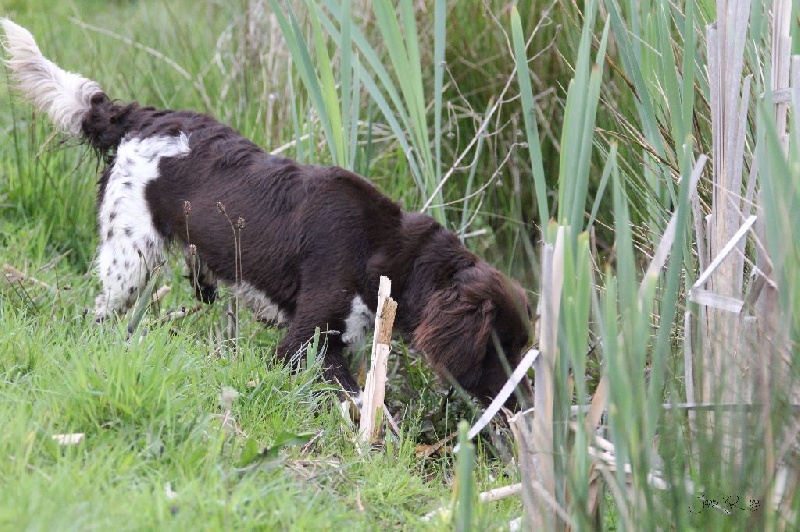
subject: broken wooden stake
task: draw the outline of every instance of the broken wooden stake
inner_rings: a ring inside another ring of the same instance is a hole
[[[381,276],[378,294],[378,302],[375,323],[375,331],[371,355],[370,369],[367,375],[361,409],[359,433],[361,442],[368,443],[380,437],[382,424],[388,358],[394,320],[396,315],[397,303],[390,297],[391,287],[391,282],[387,277]]]

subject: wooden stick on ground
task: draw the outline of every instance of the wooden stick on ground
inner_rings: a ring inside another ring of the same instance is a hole
[[[37,279],[36,278],[21,271],[8,264],[3,264],[3,270],[10,281],[27,281],[31,283],[39,286],[46,289],[50,289],[50,286],[46,283]]]
[[[396,312],[397,304],[390,296],[391,288],[391,282],[387,277],[381,276],[378,297],[378,303],[375,321],[375,333],[373,343],[370,369],[367,375],[360,418],[360,441],[366,443],[370,442],[379,437],[382,424],[388,356],[389,352],[393,325]]]
[[[522,492],[522,483],[518,483],[512,485],[504,486],[486,491],[479,494],[478,499],[481,503],[489,503],[497,501],[507,497],[518,495]],[[429,512],[422,517],[422,521],[427,522],[431,521],[435,516],[449,511],[449,506],[441,506]]]

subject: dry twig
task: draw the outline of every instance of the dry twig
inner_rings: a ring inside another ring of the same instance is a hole
[[[4,264],[3,269],[8,280],[12,282],[20,282],[25,281],[49,290],[51,286],[19,270],[8,264]]]

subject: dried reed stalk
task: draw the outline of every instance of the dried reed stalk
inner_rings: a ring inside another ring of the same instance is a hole
[[[554,244],[544,242],[542,252],[542,287],[540,303],[539,337],[540,355],[535,360],[534,410],[517,414],[509,421],[519,448],[519,458],[523,481],[523,503],[530,528],[536,530],[553,529],[556,525],[556,515],[563,516],[557,503],[553,454],[553,433],[554,371],[557,354],[557,336],[563,278],[564,247],[566,238],[564,226],[559,226]]]
[[[707,402],[720,401],[734,402],[739,399],[750,400],[748,391],[741,381],[748,363],[745,359],[747,350],[740,348],[741,318],[739,314],[743,277],[742,247],[734,238],[745,217],[741,203],[743,180],[742,174],[746,120],[750,94],[750,80],[742,81],[745,45],[751,4],[750,0],[720,0],[717,4],[718,20],[707,29],[708,67],[711,102],[713,149],[713,185],[712,210],[709,220],[706,262],[712,257],[719,258],[710,265],[710,294],[699,294],[699,287],[693,287],[693,295],[696,301],[707,307],[707,333],[704,338],[702,400]],[[738,253],[729,260],[727,255],[734,246]],[[741,392],[745,397],[732,397]]]
[[[710,403],[761,402],[764,410],[767,469],[772,471],[772,429],[770,422],[771,389],[786,389],[791,383],[781,378],[780,362],[788,351],[788,342],[778,325],[780,314],[777,285],[772,279],[772,261],[763,245],[766,241],[765,221],[751,214],[764,211],[760,188],[756,186],[759,162],[754,156],[746,185],[744,179],[747,114],[750,107],[750,88],[752,76],[743,77],[744,51],[751,10],[751,0],[718,0],[717,5],[718,20],[708,30],[708,67],[712,117],[713,155],[713,195],[705,242],[702,230],[696,233],[703,272],[691,289],[690,298],[701,305],[697,347],[702,347],[702,355],[687,376],[700,373],[699,400]],[[777,0],[767,16],[771,18],[771,77],[768,81],[775,103],[775,125],[785,150],[788,145],[787,116],[790,99],[779,96],[789,92],[791,0]],[[736,464],[742,458],[731,437],[734,419],[716,416],[709,426],[711,431],[724,433],[723,449]],[[745,287],[745,244],[752,225],[755,238],[755,267],[750,285]],[[701,286],[707,279],[709,288],[705,290]]]

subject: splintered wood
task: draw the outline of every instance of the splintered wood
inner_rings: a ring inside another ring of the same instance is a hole
[[[375,323],[375,331],[372,349],[370,369],[367,375],[360,418],[360,441],[366,443],[380,437],[382,423],[388,358],[394,320],[396,315],[397,303],[390,297],[391,283],[387,277],[381,276],[378,295],[378,302]]]

